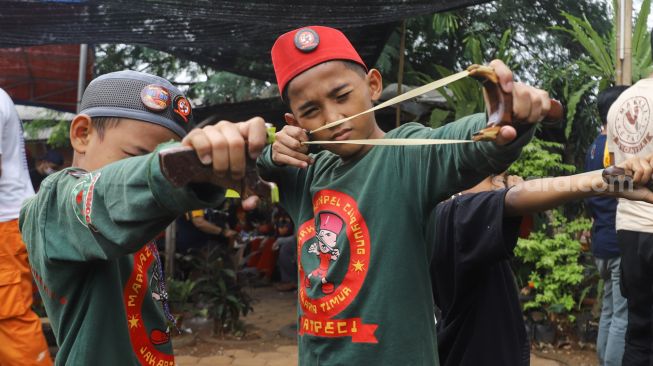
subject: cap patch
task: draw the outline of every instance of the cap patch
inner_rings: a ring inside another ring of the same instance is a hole
[[[174,98],[173,105],[174,117],[177,121],[187,123],[189,122],[189,116],[191,115],[192,111],[191,105],[187,98],[181,95]]]
[[[303,28],[298,30],[294,38],[294,44],[296,48],[303,52],[310,52],[314,50],[318,46],[320,41],[319,36],[313,29],[309,28]]]
[[[147,109],[154,112],[160,112],[166,110],[170,106],[171,100],[170,92],[164,87],[159,85],[151,84],[144,87],[141,92],[141,100]]]

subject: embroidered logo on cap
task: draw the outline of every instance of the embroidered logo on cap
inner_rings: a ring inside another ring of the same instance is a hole
[[[319,44],[319,35],[313,29],[309,28],[303,28],[298,30],[294,38],[294,43],[296,48],[303,52],[310,52],[314,50]]]
[[[174,116],[177,121],[187,123],[189,122],[189,117],[192,111],[190,101],[189,103],[188,99],[181,95],[174,98],[173,105],[173,110],[175,114]]]
[[[154,84],[150,84],[143,88],[141,92],[141,100],[147,109],[154,112],[160,112],[166,110],[170,105],[171,101],[171,97],[170,93],[167,89],[162,86]]]

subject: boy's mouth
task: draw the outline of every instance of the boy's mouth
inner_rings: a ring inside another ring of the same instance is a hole
[[[344,128],[340,130],[339,130],[332,136],[332,140],[341,141],[339,140],[344,140],[348,139],[348,138],[351,133],[352,129],[350,128]]]

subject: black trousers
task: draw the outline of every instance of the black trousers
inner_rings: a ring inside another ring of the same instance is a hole
[[[621,265],[622,277],[621,288],[623,296],[628,299],[628,322],[625,349],[623,359],[623,365],[644,366],[653,366],[653,233],[636,232],[623,230],[619,230],[617,234],[621,253]]]

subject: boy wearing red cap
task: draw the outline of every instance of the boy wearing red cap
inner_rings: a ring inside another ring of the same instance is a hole
[[[432,295],[428,265],[431,251],[424,238],[423,231],[428,215],[438,202],[454,193],[474,185],[491,173],[501,172],[520,155],[521,147],[530,140],[534,129],[529,125],[543,119],[551,106],[546,92],[512,82],[511,72],[499,61],[492,62],[505,92],[513,92],[513,120],[525,122],[518,135],[515,128],[508,126],[502,128],[496,143],[400,147],[374,147],[348,144],[326,145],[323,152],[309,155],[306,146],[300,143],[309,139],[305,130],[313,130],[325,124],[369,109],[380,96],[382,88],[381,76],[377,70],[367,68],[347,38],[340,31],[326,27],[312,26],[289,32],[279,37],[272,49],[272,58],[281,95],[292,111],[284,116],[288,124],[276,135],[276,142],[261,155],[257,163],[264,177],[278,183],[282,204],[297,224],[299,287],[299,358],[302,365],[368,364],[373,365],[438,365]],[[340,140],[394,138],[441,138],[466,139],[486,125],[485,115],[475,115],[435,130],[416,124],[407,124],[386,134],[378,127],[373,114],[367,113],[336,127],[312,134],[314,140]],[[326,272],[319,281],[305,281],[309,273],[323,272],[324,261],[315,255],[315,241],[329,233],[320,225],[325,212],[343,222],[335,243],[338,254],[330,257]]]

